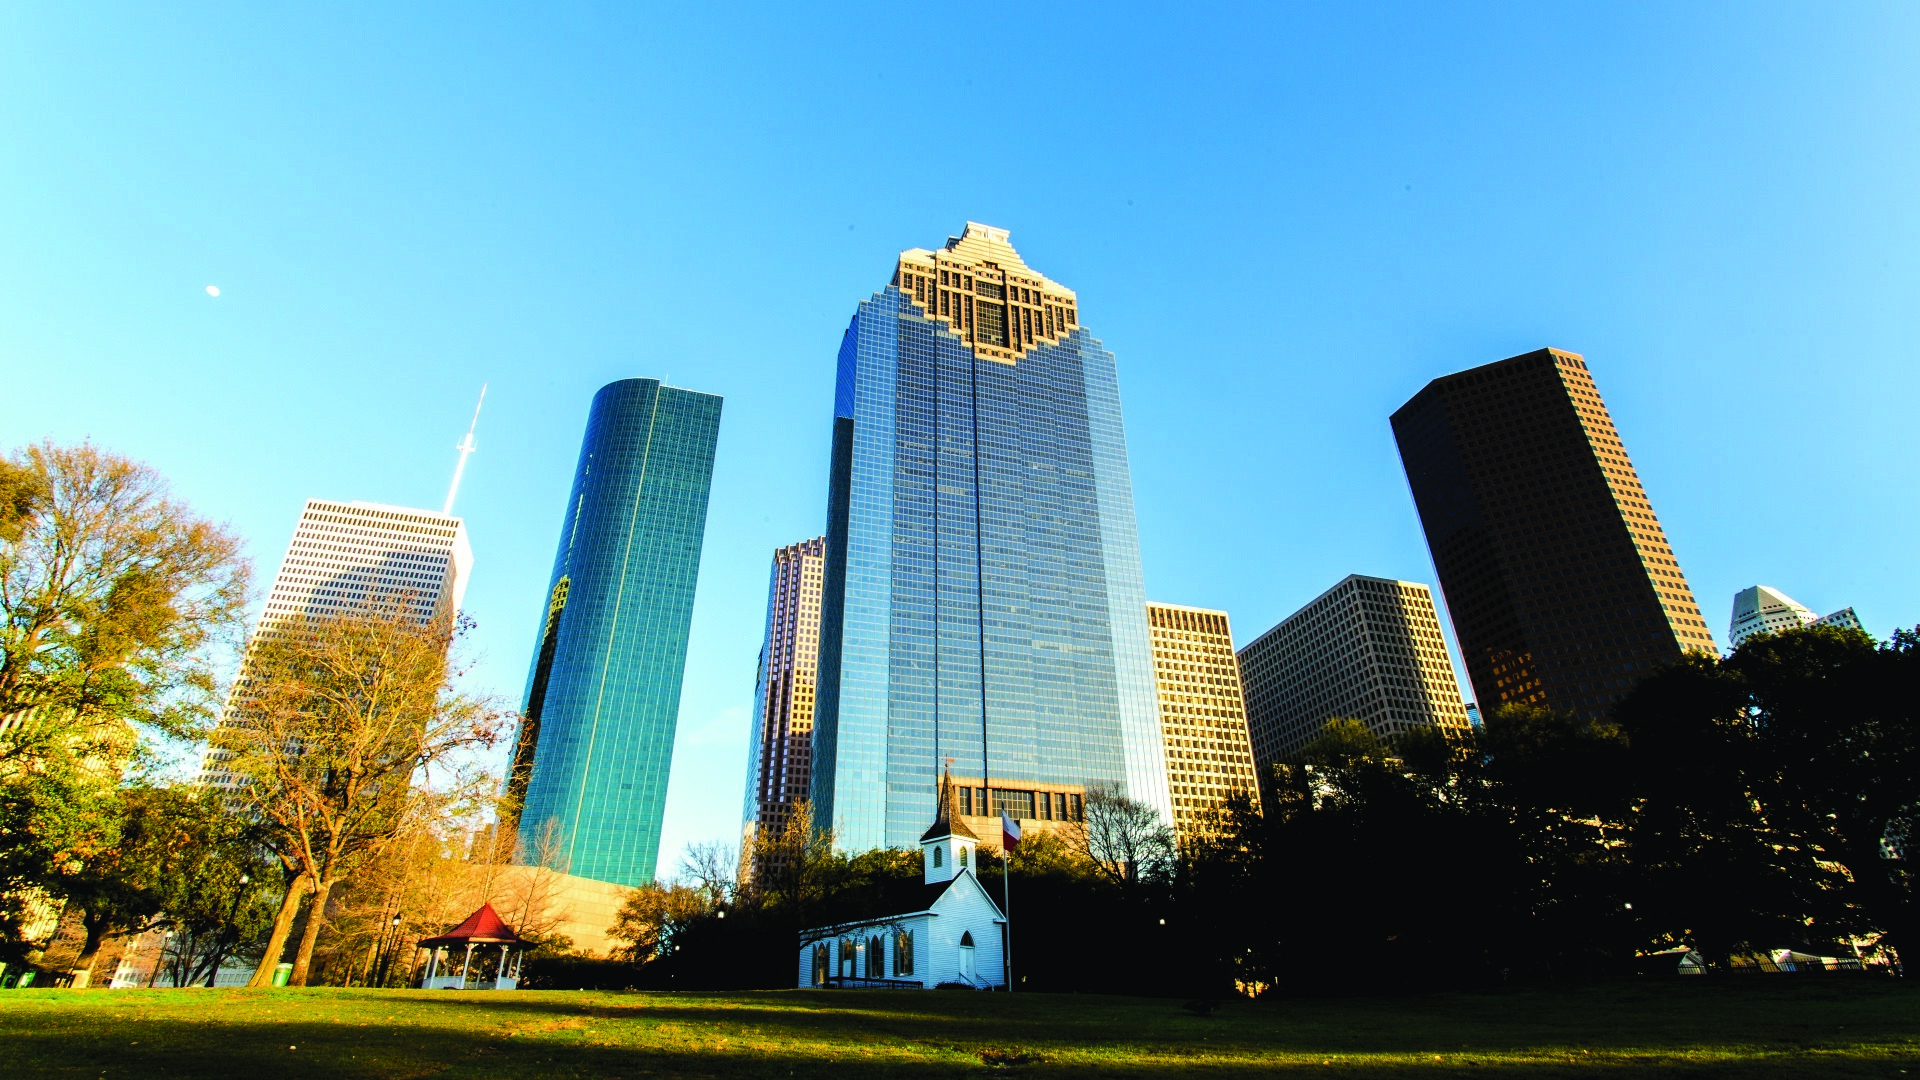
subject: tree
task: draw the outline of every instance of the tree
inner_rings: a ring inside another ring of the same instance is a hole
[[[85,444],[64,447],[48,442],[19,450],[0,471],[0,777],[44,766],[51,757],[90,761],[113,773],[133,750],[129,724],[170,735],[191,734],[213,714],[218,702],[216,673],[240,627],[251,575],[238,538],[171,498],[164,479],[152,469]]]
[[[250,645],[228,718],[214,733],[213,745],[239,783],[240,800],[264,824],[267,841],[291,880],[253,984],[266,985],[296,918],[303,893],[311,896],[309,915],[297,948],[290,983],[304,986],[332,891],[360,863],[480,795],[489,779],[459,765],[465,751],[494,745],[507,718],[491,699],[464,694],[456,685],[462,671],[448,662],[449,648],[464,625],[446,617],[424,624],[410,614],[409,597],[374,597],[356,608],[328,614],[291,616],[264,628]]]
[[[272,881],[272,866],[260,842],[257,823],[229,813],[219,791],[180,789],[179,826],[189,838],[161,893],[162,926],[170,931],[160,963],[174,986],[210,985],[219,968],[248,942],[255,941],[270,925],[276,904]]]
[[[732,900],[738,891],[743,874],[744,863],[739,847],[721,839],[690,844],[682,859],[681,876],[707,897],[710,906],[720,907]]]
[[[1175,864],[1174,833],[1151,806],[1134,801],[1110,787],[1093,787],[1085,795],[1083,818],[1070,832],[1072,848],[1117,884],[1129,886],[1143,880],[1163,880],[1170,876]]]
[[[258,868],[245,823],[235,821],[215,799],[193,785],[156,786],[138,784],[109,789],[87,806],[84,817],[94,824],[84,844],[76,845],[59,867],[59,890],[79,913],[85,940],[73,968],[76,986],[87,986],[99,949],[109,938],[136,936],[147,931],[191,926],[204,932],[215,929],[226,913],[207,916],[199,908],[224,878]]]
[[[626,943],[622,958],[636,964],[644,964],[671,950],[673,934],[714,909],[708,895],[701,890],[687,885],[652,883],[629,891],[608,933],[609,938]]]
[[[1633,832],[1633,858],[1646,892],[1642,909],[1664,937],[1699,948],[1715,965],[1747,953],[1875,936],[1892,953],[1915,934],[1914,877],[1907,841],[1920,814],[1920,731],[1910,691],[1920,673],[1920,640],[1904,632],[1880,648],[1860,631],[1813,627],[1752,637],[1725,660],[1697,654],[1642,683],[1619,708],[1631,741],[1640,809]]]

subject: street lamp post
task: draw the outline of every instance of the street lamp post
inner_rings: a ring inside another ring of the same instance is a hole
[[[383,936],[380,969],[379,986],[384,987],[389,977],[391,963],[398,946],[402,916],[396,912],[390,922],[390,928]]]

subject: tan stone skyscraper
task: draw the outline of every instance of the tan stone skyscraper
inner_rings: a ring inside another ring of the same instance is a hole
[[[1428,587],[1419,583],[1350,575],[1239,651],[1239,659],[1256,764],[1262,770],[1293,755],[1319,735],[1330,718],[1358,719],[1383,740],[1422,725],[1465,731],[1468,721]]]
[[[1582,357],[1562,350],[1544,349],[1434,380],[1391,417],[1401,456],[1482,713],[1504,703],[1532,703],[1590,715],[1602,713],[1653,667],[1678,659],[1684,650],[1715,650],[1712,638]]]
[[[749,845],[755,835],[784,831],[797,803],[807,800],[811,776],[812,742],[819,649],[821,602],[825,560],[825,537],[778,548],[774,554],[768,601],[768,619],[757,679],[755,727],[751,741],[744,825]]]
[[[1205,829],[1206,813],[1237,791],[1249,794],[1257,807],[1259,799],[1240,679],[1227,612],[1149,602],[1146,608],[1175,828],[1183,839]]]

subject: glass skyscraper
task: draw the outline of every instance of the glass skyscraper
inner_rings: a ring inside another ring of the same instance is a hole
[[[1172,820],[1154,690],[1134,512],[1113,355],[1080,324],[1075,293],[1027,268],[1003,230],[972,223],[943,249],[902,252],[891,284],[861,304],[842,340],[837,381],[812,791],[815,820],[832,826],[843,850],[912,845],[934,816],[936,777],[951,758],[957,784],[994,789],[994,803],[971,802],[971,812],[1053,820],[1094,785],[1114,787]]]
[[[607,385],[595,397],[565,514],[531,670],[509,784],[509,800],[520,803],[519,832],[523,858],[556,844],[567,873],[636,887],[652,880],[656,865],[722,401],[721,397],[662,386],[656,379],[629,379]]]

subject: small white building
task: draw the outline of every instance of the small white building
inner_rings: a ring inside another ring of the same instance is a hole
[[[957,793],[948,777],[942,783],[938,819],[919,841],[923,856],[923,893],[918,910],[803,932],[798,955],[798,986],[929,989],[947,984],[980,989],[1001,989],[1005,983],[1004,948],[1006,917],[974,873],[978,838],[957,813]]]

